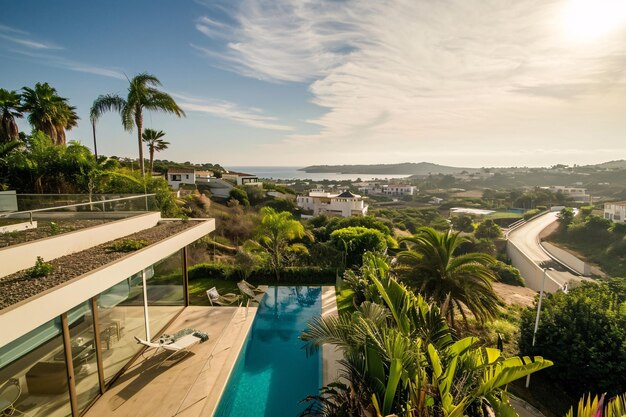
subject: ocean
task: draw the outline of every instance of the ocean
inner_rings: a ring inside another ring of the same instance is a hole
[[[327,180],[339,181],[344,180],[354,181],[359,179],[364,180],[404,178],[410,175],[393,175],[351,174],[329,173],[308,173],[304,171],[299,171],[299,167],[273,166],[225,166],[224,168],[234,171],[252,174],[260,178],[280,180],[287,180],[294,179],[318,181]]]

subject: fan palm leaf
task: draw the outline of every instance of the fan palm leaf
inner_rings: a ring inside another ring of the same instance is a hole
[[[115,111],[119,112],[122,118],[122,124],[125,130],[131,131],[136,127],[137,133],[139,156],[140,170],[143,177],[145,171],[144,167],[143,146],[143,110],[158,111],[173,114],[179,117],[185,116],[184,112],[170,95],[157,89],[161,84],[158,78],[153,75],[145,73],[141,73],[129,80],[128,94],[125,99],[113,95],[100,97],[108,97],[100,106],[97,99],[94,103],[94,107],[99,107],[102,111]]]
[[[498,312],[501,302],[491,286],[496,277],[489,266],[496,262],[491,256],[481,253],[469,253],[456,256],[455,251],[466,239],[451,231],[439,232],[431,228],[421,228],[416,235],[400,240],[407,245],[408,249],[399,253],[398,258],[400,266],[399,271],[421,292],[428,298],[434,301],[439,305],[451,324],[454,324],[454,316],[458,311],[466,321],[465,308],[469,311],[481,322],[494,318]]]

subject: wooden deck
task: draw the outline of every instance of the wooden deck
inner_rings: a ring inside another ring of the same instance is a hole
[[[140,357],[92,407],[84,416],[89,417],[157,417],[176,416],[195,417],[212,415],[256,313],[256,307],[250,307],[246,315],[246,308],[229,307],[187,307],[165,333],[171,333],[182,328],[194,328],[209,333],[210,337],[208,341],[192,347],[189,354],[179,359],[174,358],[159,365],[170,353],[164,352],[152,357],[149,350],[146,355],[147,359]]]

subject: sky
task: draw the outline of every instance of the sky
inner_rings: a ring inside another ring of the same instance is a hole
[[[549,166],[557,163],[588,164],[626,158],[626,0],[156,0],[64,1],[24,1],[4,3],[0,20],[0,88],[15,90],[46,81],[78,108],[79,126],[68,132],[68,139],[94,147],[88,110],[98,94],[127,94],[128,78],[144,71],[155,75],[186,113],[186,118],[152,112],[144,115],[145,127],[164,131],[171,147],[157,155],[158,159],[219,163],[225,166],[304,166],[314,164],[348,164],[426,162],[468,167],[495,166]],[[138,155],[136,136],[122,129],[119,114],[106,114],[97,125],[99,154],[131,157]],[[31,131],[24,119],[20,128]]]

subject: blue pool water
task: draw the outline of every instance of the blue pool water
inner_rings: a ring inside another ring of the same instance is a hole
[[[302,341],[298,338],[308,321],[313,317],[321,315],[321,287],[270,287],[259,307],[254,322],[237,360],[215,414],[216,417],[250,417],[254,416],[277,417],[296,417],[306,407],[300,401],[308,395],[317,394],[321,384],[321,356],[319,352],[307,357]]]

